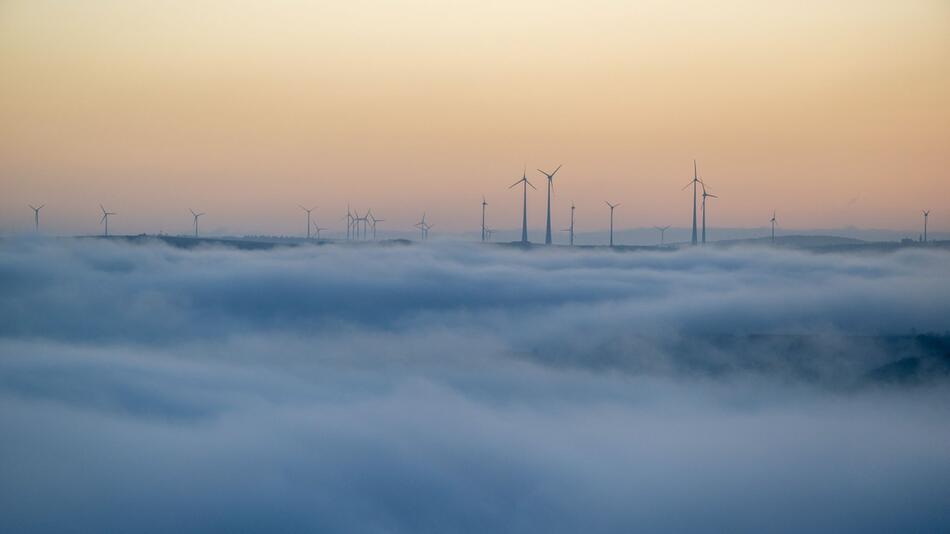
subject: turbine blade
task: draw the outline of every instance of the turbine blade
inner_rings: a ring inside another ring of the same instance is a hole
[[[538,189],[526,179],[525,180],[526,184],[536,190]]]
[[[526,181],[525,178],[521,178],[523,179],[520,179],[509,187],[508,189],[510,189],[516,186],[522,182],[522,181]]]

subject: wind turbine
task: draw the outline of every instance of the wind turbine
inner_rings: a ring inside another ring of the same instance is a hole
[[[665,242],[665,231],[669,229],[672,225],[668,225],[663,227],[659,226],[654,226],[654,228],[661,232],[661,241],[660,245],[662,246]]]
[[[922,210],[922,213],[924,217],[924,228],[923,241],[925,244],[928,240],[927,232],[928,220],[930,210]]]
[[[613,221],[614,209],[621,204],[612,204],[606,201],[605,200],[605,204],[610,208],[610,221],[609,246],[613,248]]]
[[[309,209],[301,205],[298,205],[301,209],[307,213],[307,233],[306,238],[309,240],[311,236],[310,230],[311,226],[311,213],[316,207],[316,206],[309,208]]]
[[[771,223],[771,240],[773,244],[775,240],[775,238],[776,213],[773,209],[773,215],[770,221]]]
[[[523,182],[523,215],[522,236],[521,243],[528,243],[527,230],[526,201],[527,186],[531,186],[535,190],[537,189],[526,179],[526,165],[523,173],[523,177],[508,188],[508,190]]]
[[[537,170],[547,177],[548,186],[547,189],[547,214],[546,225],[545,244],[549,246],[552,242],[551,227],[551,197],[553,190],[553,179],[555,175],[561,167],[563,165],[558,165],[558,167],[550,174],[540,169]]]
[[[574,247],[574,238],[575,232],[574,234],[575,224],[575,205],[572,200],[571,209],[571,213],[570,224],[569,228],[564,231],[569,231],[569,242],[570,246]]]
[[[104,231],[104,235],[107,236],[109,235],[108,228],[108,217],[112,215],[116,215],[117,213],[109,212],[100,204],[101,209],[103,214],[101,221],[100,219],[100,224],[105,223]]]
[[[365,240],[367,238],[369,222],[369,218],[371,214],[371,210],[367,210],[366,214],[360,218],[358,215],[355,219],[356,223],[356,234],[357,238]],[[360,223],[362,223],[362,231],[361,233]]]
[[[45,208],[45,204],[42,205],[38,207],[36,207],[29,205],[29,206],[34,212],[35,232],[37,232],[38,234],[39,228],[39,212],[44,206]]]
[[[189,208],[189,210],[193,216],[194,218],[194,235],[197,239],[198,235],[198,221],[199,217],[205,215],[205,213],[197,213],[193,210]]]
[[[427,240],[428,229],[432,227],[426,223],[426,214],[424,213],[420,222],[416,223],[414,226],[420,229],[421,233],[421,240]]]
[[[485,219],[486,207],[488,204],[484,196],[483,195],[483,200],[481,204],[482,210],[481,236],[481,240],[483,243],[486,239],[486,230]]]
[[[706,191],[705,184],[701,182],[702,188],[702,243],[705,244],[706,242],[706,209],[705,209],[707,197],[718,198],[716,195],[711,194]]]
[[[368,216],[371,220],[370,222],[372,230],[372,238],[374,242],[376,239],[376,227],[377,223],[386,221],[383,219],[378,219],[369,211]]]
[[[697,242],[697,189],[696,184],[701,182],[698,177],[696,161],[694,158],[694,176],[692,180],[683,187],[684,190],[691,185],[693,186],[693,200],[692,223],[692,231],[691,244],[696,246]]]
[[[321,239],[320,234],[322,230],[327,230],[327,228],[323,228],[317,225],[317,224],[314,220],[313,224],[314,230],[315,230],[317,235],[316,237],[318,241]]]
[[[348,242],[351,238],[351,230],[353,223],[353,218],[350,207],[349,203],[347,203],[347,208],[345,216],[341,220],[346,220],[346,239]]]

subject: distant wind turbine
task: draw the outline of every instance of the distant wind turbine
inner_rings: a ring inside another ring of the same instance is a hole
[[[612,204],[606,201],[605,200],[605,204],[610,208],[610,219],[609,242],[609,246],[612,247],[614,246],[613,239],[613,221],[614,209],[621,204]]]
[[[189,210],[193,216],[194,220],[194,237],[198,238],[198,227],[199,217],[205,215],[205,213],[197,213],[193,210],[189,208]]]
[[[776,218],[776,214],[774,210],[773,213],[771,220],[770,219],[771,225],[771,240],[774,244],[775,238],[775,232]]]
[[[376,239],[376,231],[377,223],[386,221],[383,219],[379,219],[374,216],[371,211],[368,214],[372,230],[372,240],[375,241]]]
[[[356,227],[356,238],[365,240],[367,237],[369,222],[369,217],[372,211],[368,210],[364,216],[360,217],[359,216],[355,217]],[[362,223],[362,231],[361,228],[360,223]]]
[[[100,207],[102,211],[103,215],[100,221],[100,224],[105,223],[104,230],[104,235],[107,236],[109,235],[108,224],[108,218],[112,215],[116,215],[116,213],[108,212],[100,203]]]
[[[694,177],[687,185],[683,187],[684,190],[692,184],[693,190],[693,199],[692,222],[692,230],[691,245],[697,245],[697,183],[701,183],[698,176],[696,161],[694,158]]]
[[[575,205],[572,200],[571,208],[570,227],[564,230],[569,232],[569,242],[570,246],[574,247],[575,223]]]
[[[29,205],[29,206],[34,212],[35,232],[39,233],[39,211],[46,205],[44,204],[37,207],[33,207],[35,206]]]
[[[925,244],[928,240],[928,219],[930,210],[921,210],[924,217],[924,226],[923,241]]]
[[[661,238],[661,242],[660,245],[663,245],[665,242],[665,231],[669,229],[672,225],[667,225],[662,227],[660,226],[653,226],[656,230],[660,231]]]
[[[316,232],[316,238],[318,241],[322,238],[320,236],[322,230],[326,230],[328,228],[323,228],[317,225],[316,221],[314,221],[313,224],[314,229]]]
[[[485,223],[486,207],[488,204],[484,196],[481,204],[482,210],[481,233],[481,241],[485,242],[486,238],[486,227]]]
[[[510,186],[509,189],[513,188],[520,183],[523,183],[523,213],[522,236],[521,243],[528,243],[527,228],[526,202],[527,186],[531,186],[535,190],[537,189],[526,179],[526,165],[522,178]]]
[[[413,226],[420,229],[421,235],[421,240],[426,240],[428,235],[428,230],[433,226],[426,223],[426,214],[424,213],[420,221]]]
[[[546,176],[548,185],[547,190],[547,214],[546,225],[545,244],[549,246],[552,242],[551,225],[551,197],[553,190],[553,178],[562,166],[563,165],[558,165],[558,167],[550,174],[540,169],[537,170]]]
[[[346,224],[346,239],[348,242],[351,238],[351,231],[353,223],[353,218],[350,207],[349,203],[347,203],[347,207],[345,216],[340,220],[345,220]]]
[[[311,213],[316,207],[307,208],[301,205],[298,205],[301,209],[307,213],[307,231],[306,238],[309,240],[311,236],[310,227],[311,229]]]
[[[701,182],[702,188],[702,243],[705,244],[706,242],[706,201],[707,197],[718,198],[717,196],[712,194],[708,193],[705,187],[705,184]]]

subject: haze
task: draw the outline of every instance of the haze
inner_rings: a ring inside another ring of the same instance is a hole
[[[392,228],[410,227],[424,210],[447,231],[477,230],[481,195],[488,196],[495,227],[515,228],[519,221],[519,195],[503,189],[520,176],[522,166],[548,168],[563,162],[555,203],[555,225],[563,228],[573,199],[585,220],[604,228],[603,199],[624,204],[617,214],[618,228],[689,223],[689,198],[681,189],[690,176],[692,158],[719,195],[716,226],[763,226],[777,208],[787,229],[844,226],[917,229],[921,208],[932,208],[931,230],[950,230],[950,212],[935,201],[950,198],[950,4],[942,1],[610,2],[337,2],[117,1],[81,2],[6,0],[0,6],[0,222],[5,232],[29,228],[29,203],[47,203],[44,222],[52,233],[96,233],[100,202],[123,215],[120,232],[189,231],[188,207],[208,212],[208,230],[238,233],[300,233],[296,203],[319,204],[318,220],[338,226],[346,202],[376,209]],[[531,226],[542,226],[542,196],[530,199]]]

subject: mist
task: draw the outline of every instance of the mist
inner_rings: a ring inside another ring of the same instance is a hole
[[[929,531],[950,529],[950,381],[947,367],[950,291],[949,252],[916,248],[888,254],[819,254],[766,247],[618,253],[606,250],[522,250],[453,242],[380,246],[300,246],[253,252],[211,247],[190,250],[101,240],[18,238],[0,242],[0,522],[4,532],[133,531],[515,532],[746,531]]]

